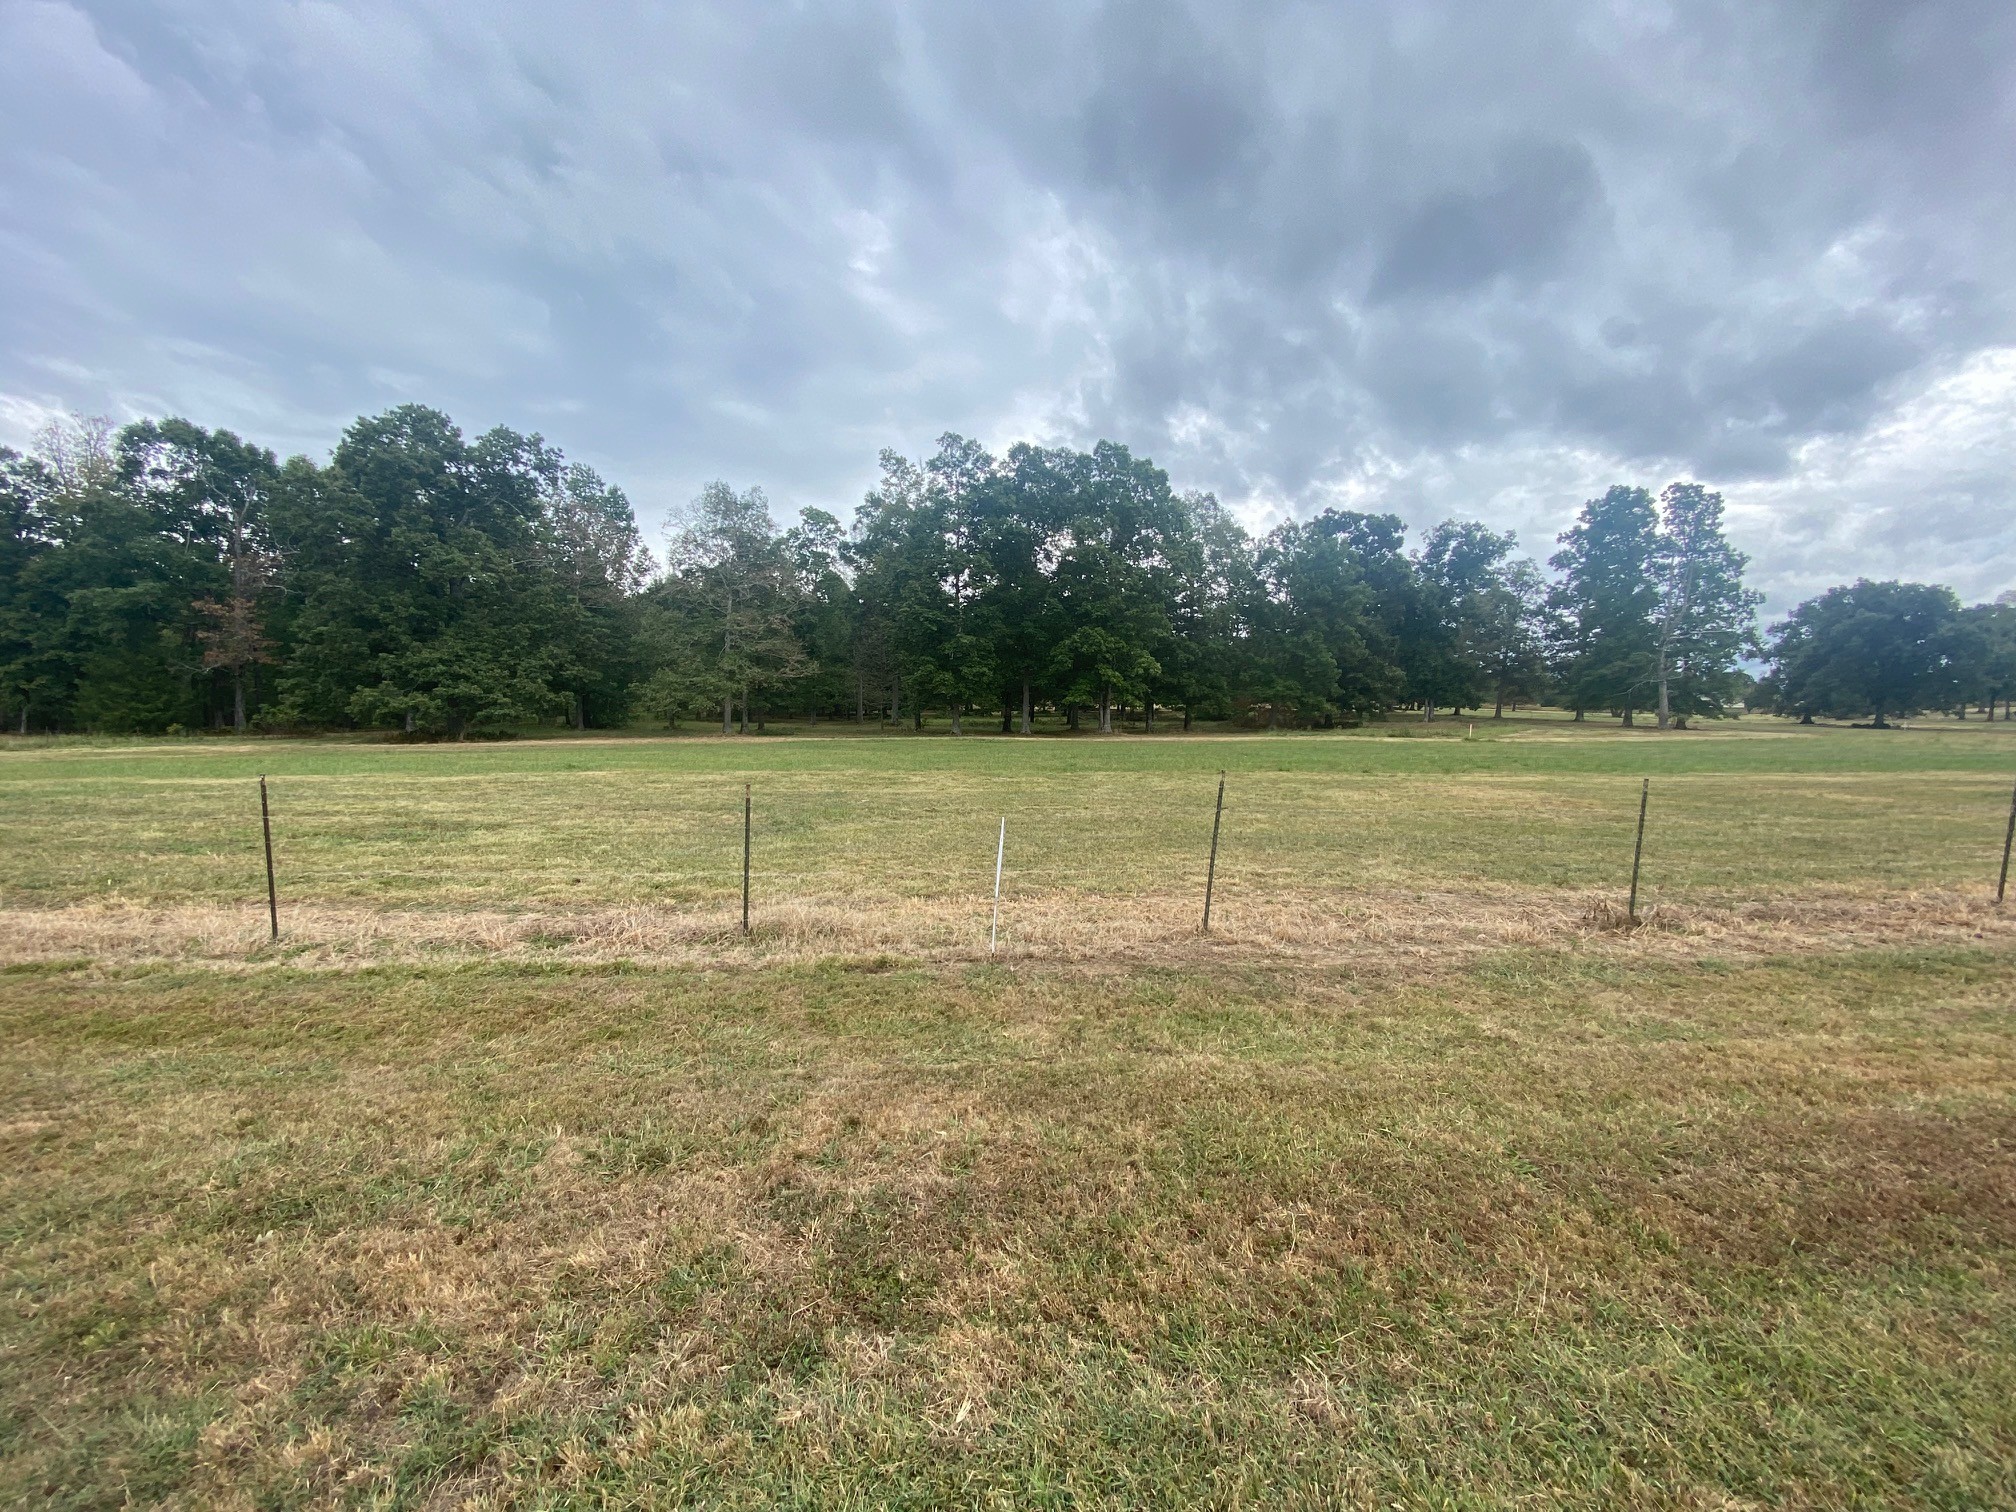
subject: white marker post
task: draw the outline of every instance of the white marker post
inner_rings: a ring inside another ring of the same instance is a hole
[[[999,905],[1003,863],[1005,855],[1005,833],[1006,821],[1004,816],[1001,821],[999,840],[997,844],[997,859],[994,883],[993,916],[990,932],[990,955],[995,953],[998,936]]]

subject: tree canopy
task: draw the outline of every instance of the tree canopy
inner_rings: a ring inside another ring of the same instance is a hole
[[[1979,677],[1984,646],[1972,637],[1952,590],[1940,586],[1862,579],[1802,603],[1772,631],[1773,669],[1764,690],[1777,710],[1802,717],[1869,718],[1879,728],[1891,718],[1962,705],[1968,680]]]
[[[1744,558],[1725,539],[1721,495],[1688,481],[1660,493],[1621,484],[1585,504],[1544,572],[1509,535],[1457,518],[1410,537],[1397,514],[1328,509],[1254,536],[1211,494],[1176,489],[1162,469],[1123,446],[987,448],[950,433],[922,460],[884,451],[878,483],[850,513],[811,507],[780,523],[761,487],[714,482],[673,519],[661,563],[646,549],[625,493],[539,437],[499,427],[470,438],[439,410],[409,404],[354,422],[322,464],[182,420],[57,425],[26,456],[0,449],[0,715],[14,731],[377,728],[433,739],[549,722],[589,726],[696,718],[743,731],[773,715],[917,722],[930,709],[962,732],[981,719],[1026,732],[1046,709],[1076,729],[1204,718],[1303,727],[1555,698],[1578,711],[1658,712],[1662,726],[1729,714],[1744,695],[1796,714],[1886,719],[1922,708],[2006,704],[2016,687],[2016,603],[1961,608],[1949,592],[1920,585],[1855,583],[1801,606],[1773,632],[1773,670],[1754,694],[1743,662],[1760,651]]]

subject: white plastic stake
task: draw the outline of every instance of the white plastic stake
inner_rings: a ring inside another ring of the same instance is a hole
[[[1005,853],[1005,835],[1006,821],[1004,816],[1001,821],[999,840],[997,844],[997,859],[994,883],[993,918],[990,930],[990,954],[995,953],[998,936],[1000,893],[1003,864]]]

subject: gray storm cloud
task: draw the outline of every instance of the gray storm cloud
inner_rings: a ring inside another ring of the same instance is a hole
[[[781,503],[847,507],[885,444],[916,451],[950,428],[990,441],[1121,439],[1261,522],[1334,503],[1513,525],[1540,555],[1582,500],[1611,481],[1697,476],[1720,486],[1774,605],[1857,573],[1939,578],[1976,597],[2016,585],[2016,400],[2007,166],[2016,119],[2016,8],[1997,0],[1461,5],[838,4],[785,7],[197,2],[187,6],[0,0],[0,438],[20,440],[49,409],[184,414],[320,454],[351,415],[410,399],[544,433],[629,486],[648,518],[716,476],[765,484]]]

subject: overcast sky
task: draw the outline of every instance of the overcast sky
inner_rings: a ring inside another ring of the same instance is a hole
[[[765,485],[778,509],[852,507],[886,445],[917,455],[948,429],[989,443],[1123,441],[1263,526],[1330,505],[1487,520],[1544,557],[1582,500],[1611,482],[1697,477],[1721,488],[1772,608],[1856,574],[1946,580],[1972,600],[2016,585],[2016,10],[2012,0],[1210,4],[521,4],[511,0],[0,1],[0,440],[20,444],[51,411],[177,414],[322,458],[351,417],[413,399],[444,408],[472,433],[497,422],[541,433],[627,489],[649,531],[709,478]]]

